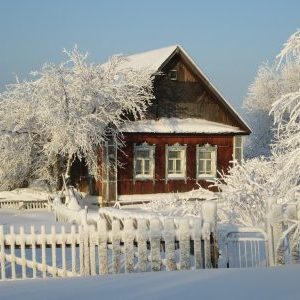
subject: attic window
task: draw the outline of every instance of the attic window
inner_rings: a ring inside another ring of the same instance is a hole
[[[177,70],[172,70],[169,72],[169,76],[170,80],[172,80],[176,81],[177,79]]]

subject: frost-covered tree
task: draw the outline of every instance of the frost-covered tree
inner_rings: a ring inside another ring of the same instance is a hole
[[[85,159],[92,174],[96,176],[95,168],[97,163],[97,159],[95,150],[101,148],[102,144],[113,134],[117,139],[120,135],[118,130],[124,121],[125,117],[129,115],[133,118],[142,118],[147,107],[153,97],[152,90],[152,79],[149,70],[136,70],[123,68],[122,63],[126,58],[119,56],[114,56],[104,65],[91,64],[87,63],[87,54],[81,54],[75,46],[73,51],[63,51],[67,56],[67,61],[59,64],[45,64],[41,70],[31,73],[35,78],[31,81],[19,82],[8,86],[7,90],[0,94],[0,157],[2,164],[0,171],[0,188],[4,189],[16,187],[34,177],[45,179],[52,184],[61,172],[65,172],[68,177],[74,158]]]
[[[285,73],[282,95],[273,103],[270,113],[274,116],[274,122],[277,126],[276,137],[276,141],[273,145],[273,153],[278,165],[278,184],[286,188],[287,192],[287,199],[296,197],[295,194],[300,193],[300,30],[294,33],[284,45],[283,49],[277,57],[278,60],[277,69]]]
[[[269,114],[272,104],[276,99],[279,92],[279,77],[274,67],[267,64],[263,64],[258,71],[254,82],[250,85],[245,103],[244,104],[247,110],[247,117],[253,132],[249,139],[247,140],[248,144],[245,150],[245,156],[249,158],[260,156],[270,156],[270,144],[273,138],[273,118]]]
[[[299,30],[293,34],[283,48],[281,52],[277,57],[276,61],[272,64],[263,64],[258,71],[254,82],[250,85],[247,97],[244,104],[249,113],[248,116],[250,124],[253,129],[253,133],[250,138],[250,145],[246,148],[246,152],[247,157],[253,157],[261,155],[268,156],[271,154],[271,149],[270,145],[274,138],[274,133],[277,126],[273,126],[274,120],[274,115],[269,113],[274,103],[286,94],[296,92],[299,90],[300,73],[299,54],[299,47],[298,43],[299,35]]]
[[[299,197],[300,193],[300,31],[298,30],[289,39],[278,56],[273,68],[268,70],[259,71],[259,75],[250,89],[253,93],[253,98],[248,98],[249,104],[251,99],[252,107],[259,106],[264,110],[268,110],[274,121],[274,140],[270,146],[271,154],[268,159],[260,158],[247,160],[241,165],[236,165],[230,170],[228,175],[223,175],[220,181],[216,184],[222,191],[220,196],[225,216],[237,223],[255,226],[263,224],[267,216],[266,202],[275,204],[294,203],[298,204],[300,213]],[[271,99],[269,104],[266,95]]]

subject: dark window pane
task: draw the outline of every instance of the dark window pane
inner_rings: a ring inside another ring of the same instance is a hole
[[[173,160],[168,160],[168,173],[171,174],[173,173]]]
[[[141,158],[149,158],[150,154],[150,151],[148,150],[137,150],[136,153],[136,157]]]
[[[211,173],[211,162],[212,161],[208,160],[206,162],[206,173],[209,174]]]
[[[142,160],[136,160],[136,170],[135,170],[137,175],[142,174]]]
[[[209,151],[200,151],[199,154],[199,158],[202,159],[210,159],[211,157],[211,152]]]
[[[180,151],[178,150],[173,150],[169,151],[169,158],[174,158],[172,159],[180,158]]]
[[[181,161],[180,160],[176,160],[176,173],[181,173]]]
[[[204,161],[203,160],[199,160],[199,167],[198,165],[199,169],[199,173],[204,173]]]
[[[144,174],[149,175],[150,173],[150,161],[149,160],[145,160],[144,163]]]

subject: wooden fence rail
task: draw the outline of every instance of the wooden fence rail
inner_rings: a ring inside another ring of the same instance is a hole
[[[177,226],[172,218],[166,219],[164,223],[154,218],[149,221],[142,219],[137,220],[127,219],[122,221],[114,219],[109,229],[106,219],[99,219],[96,226],[72,226],[70,232],[66,233],[64,225],[59,232],[53,225],[50,232],[43,226],[39,229],[32,227],[30,232],[24,232],[24,228],[20,227],[18,234],[12,226],[9,232],[4,232],[3,226],[0,226],[0,251],[1,279],[33,278],[51,276],[69,277],[74,276],[84,276],[100,274],[108,274],[168,270],[167,271],[206,268],[210,268],[214,266],[212,254],[216,253],[213,242],[214,238],[213,231],[209,230],[207,234],[208,224],[206,224],[206,232],[203,231],[203,221],[197,217],[191,220],[182,217]]]

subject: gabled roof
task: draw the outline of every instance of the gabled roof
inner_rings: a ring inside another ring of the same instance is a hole
[[[126,59],[122,64],[122,69],[124,68],[135,69],[148,69],[154,73],[158,71],[161,67],[170,57],[176,50],[179,46],[175,45],[158,49],[126,56],[125,55]]]
[[[195,62],[180,45],[174,45],[172,46],[166,47],[141,53],[126,56],[126,60],[122,64],[122,68],[142,69],[145,68],[150,70],[153,74],[161,72],[162,70],[167,64],[176,54],[180,54],[181,56],[192,69],[203,81],[210,90],[229,111],[238,122],[245,132],[249,134],[251,131],[250,127],[247,124],[217,89],[208,78]]]

